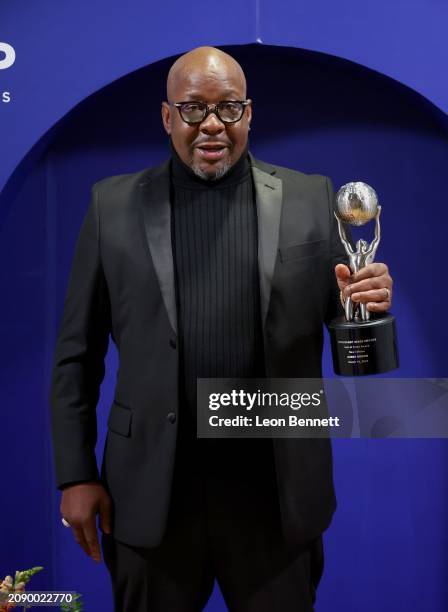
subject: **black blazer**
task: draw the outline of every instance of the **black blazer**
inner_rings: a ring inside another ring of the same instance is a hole
[[[173,259],[171,241],[168,161],[157,167],[131,174],[109,177],[92,186],[92,199],[81,228],[74,255],[54,359],[51,388],[51,418],[57,487],[74,481],[102,479],[114,502],[114,537],[130,545],[155,547],[162,538],[168,509],[175,452],[179,408],[177,326]],[[309,175],[259,161],[249,153],[255,188],[258,223],[258,257],[266,373],[268,377],[320,377],[323,340],[323,325],[342,312],[334,271],[336,262],[347,262],[333,213],[333,190],[329,179],[319,175]],[[274,451],[283,527],[289,541],[304,542],[313,539],[329,526],[336,504],[333,485],[331,442],[326,439],[274,439]],[[97,435],[96,409],[110,334],[118,349],[119,362],[114,401],[110,409],[103,461],[99,475],[95,455]]]

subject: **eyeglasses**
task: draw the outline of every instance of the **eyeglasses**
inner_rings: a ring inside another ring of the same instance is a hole
[[[204,102],[198,101],[177,102],[172,105],[178,108],[178,110],[183,121],[191,125],[201,123],[211,113],[215,113],[220,120],[224,123],[235,123],[242,119],[245,108],[249,103],[249,100],[241,101],[229,100],[227,101],[221,101],[216,104],[208,104]]]

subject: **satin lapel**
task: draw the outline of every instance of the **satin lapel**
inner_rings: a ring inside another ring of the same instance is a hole
[[[143,214],[144,228],[152,260],[158,279],[163,299],[173,331],[177,334],[177,317],[175,293],[174,268],[171,235],[171,216],[170,197],[169,160],[161,166],[148,178],[140,183],[140,191]]]
[[[275,264],[277,254],[282,203],[282,180],[274,176],[275,168],[259,162],[250,154],[255,189],[258,223],[258,257],[262,322],[264,327],[270,299]],[[272,169],[270,172],[260,168]]]
[[[145,233],[150,253],[158,279],[162,296],[173,331],[177,334],[177,315],[175,291],[173,252],[172,248],[169,170],[169,161],[167,161],[148,178],[140,183],[140,190]],[[257,160],[249,153],[254,181],[258,223],[258,257],[262,319],[264,326],[269,305],[273,276],[277,253],[282,203],[282,180],[274,176],[275,168]]]

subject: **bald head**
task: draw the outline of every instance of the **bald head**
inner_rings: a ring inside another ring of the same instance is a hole
[[[164,127],[171,139],[171,143],[183,162],[189,166],[199,177],[208,180],[216,180],[223,176],[241,156],[247,145],[252,113],[251,100],[246,100],[246,80],[242,68],[234,58],[219,49],[207,46],[194,49],[178,58],[171,67],[167,80],[167,101],[163,101],[161,110]],[[204,111],[203,119],[197,121],[187,121],[176,104],[180,103],[199,111],[199,115]],[[216,105],[226,109],[226,113],[236,113],[237,117],[234,121],[223,120]]]
[[[220,80],[224,77],[228,77],[234,82],[238,83],[243,93],[243,99],[246,95],[246,81],[244,73],[239,63],[230,55],[214,47],[207,46],[203,46],[194,49],[181,56],[174,62],[169,71],[167,79],[167,99],[171,101],[176,98],[177,91],[187,83],[195,79],[195,77],[201,75],[211,80],[215,79]]]

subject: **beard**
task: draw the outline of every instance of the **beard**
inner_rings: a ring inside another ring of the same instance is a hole
[[[219,179],[223,177],[227,173],[231,166],[230,161],[227,161],[220,167],[215,171],[211,173],[203,171],[198,165],[193,162],[193,156],[190,161],[190,166],[191,170],[195,173],[195,175],[204,180],[210,181],[214,181]]]

